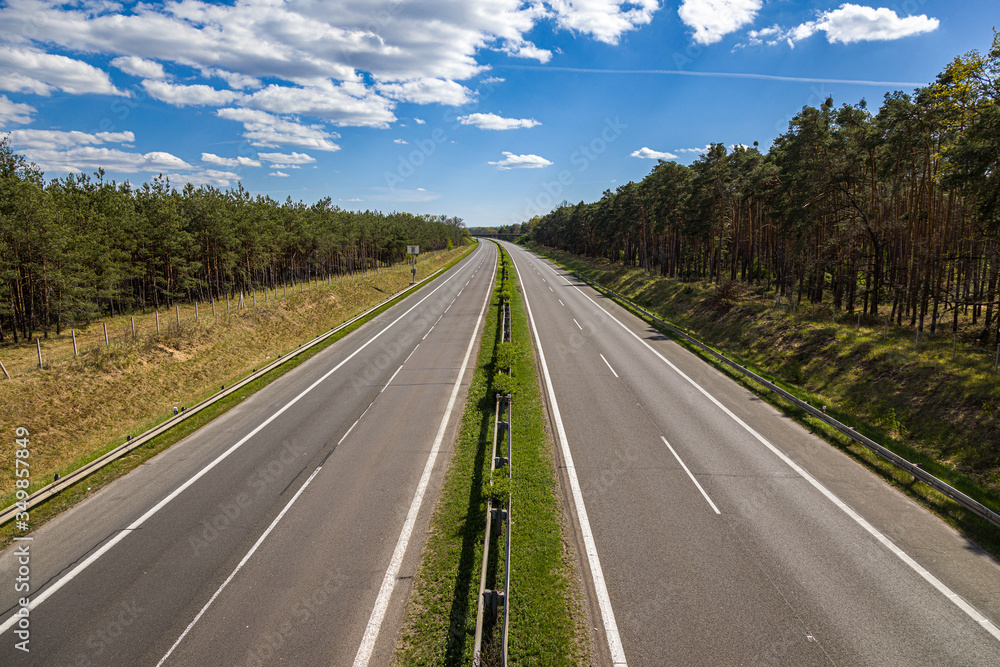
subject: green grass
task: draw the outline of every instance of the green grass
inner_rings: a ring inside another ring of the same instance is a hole
[[[561,528],[552,444],[545,431],[545,417],[526,316],[515,279],[507,281],[511,295],[512,343],[500,346],[499,291],[502,285],[498,274],[494,296],[486,321],[459,435],[434,515],[408,607],[395,662],[402,665],[471,665],[485,522],[486,497],[496,389],[492,383],[499,363],[511,363],[513,386],[512,519],[510,624],[508,661],[512,665],[575,665],[587,663],[586,637],[574,565]]]
[[[34,530],[58,514],[135,468],[225,412],[393,305],[395,299],[361,320],[347,327],[221,400],[181,422],[176,426],[30,510],[30,527]],[[137,421],[123,434],[110,441],[104,441],[97,447],[73,447],[74,458],[64,458],[56,466],[40,470],[32,466],[32,492],[48,484],[54,473],[64,476],[123,443],[126,435],[136,436],[173,416],[164,411],[159,414],[145,415],[145,421]],[[201,387],[178,404],[192,405],[214,394],[221,385],[229,386],[253,371],[249,367],[239,374],[215,375],[207,384],[201,377]],[[355,315],[385,298],[381,290],[367,290],[365,295],[359,295],[351,304]],[[13,537],[22,533],[16,530],[14,521],[0,527],[0,548],[10,543]],[[438,263],[446,269],[459,262],[472,248],[445,256]],[[286,335],[275,337],[283,342],[285,350],[295,349],[300,344]],[[15,497],[12,490],[0,497],[3,508],[13,504]],[[64,400],[83,393],[85,388],[73,388]],[[99,373],[92,372],[90,379],[100,383]],[[114,401],[114,396],[97,396],[102,401]],[[32,423],[37,417],[24,416],[25,423]],[[70,367],[62,370],[66,372],[76,371],[75,365]],[[164,369],[168,373],[178,373],[177,369]],[[46,379],[44,371],[35,377]],[[254,353],[243,349],[248,356]]]
[[[921,467],[995,511],[1000,511],[1000,427],[996,415],[1000,400],[1000,382],[981,358],[967,357],[951,362],[951,343],[914,350],[911,332],[892,331],[883,339],[884,328],[876,323],[857,329],[856,320],[832,322],[830,307],[811,318],[809,306],[796,311],[742,301],[727,309],[712,308],[715,286],[687,283],[543,248],[533,247],[554,261],[623,295],[707,345],[814,406],[826,405],[828,414]],[[694,346],[664,330],[669,336],[909,494],[996,556],[1000,556],[1000,530],[863,447]]]

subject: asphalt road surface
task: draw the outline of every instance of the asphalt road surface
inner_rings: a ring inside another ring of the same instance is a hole
[[[1000,565],[954,530],[870,472],[606,298],[538,257],[510,244],[546,368],[542,369],[555,428],[560,481],[574,515],[573,532],[584,568],[598,660],[603,664],[662,665],[1000,665]]]
[[[0,555],[0,665],[384,665],[390,663],[407,595],[456,430],[495,271],[496,251],[492,243],[484,243],[459,265],[179,443],[34,532],[32,542],[15,544]],[[17,649],[17,548],[30,544],[30,653]]]

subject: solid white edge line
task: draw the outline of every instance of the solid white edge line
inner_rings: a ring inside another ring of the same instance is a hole
[[[721,512],[701,485],[686,465],[678,454],[670,444],[665,437],[661,435],[661,438],[678,462],[701,493],[705,499],[710,505],[716,514],[721,514]]]
[[[599,353],[599,355],[616,378],[620,377],[619,376],[608,361],[604,356],[603,354]]]
[[[529,319],[539,358],[561,449],[579,523],[593,582],[612,659],[613,665],[627,665],[625,655],[606,584],[584,501],[581,488],[576,472],[548,368],[528,299],[525,286],[521,279],[516,260],[513,260],[522,289],[522,296]]]
[[[33,610],[67,584],[127,536],[132,533],[161,509],[206,474],[325,380],[445,285],[455,278],[457,273],[450,277],[367,341],[347,357],[220,455],[155,505],[53,584],[37,596],[32,596],[28,609]],[[1,635],[18,622],[18,616],[13,615],[0,626]]]
[[[635,338],[745,430],[767,448],[889,550],[996,639],[1000,642],[1000,629],[987,618],[897,546],[859,514],[755,430],[736,415],[706,390],[656,350],[646,341],[592,299],[577,285],[580,293],[626,331]]]
[[[169,657],[231,581],[248,561],[320,471],[323,466],[319,466],[313,472],[258,539],[232,572],[202,608],[163,657],[157,663],[156,667],[162,666]]]
[[[466,373],[469,361],[477,339],[485,310],[491,299],[493,291],[493,282],[491,281],[457,377],[454,384],[448,404],[426,462],[398,540],[384,577],[354,662],[354,667],[366,667],[370,661],[388,606],[408,544],[428,486],[430,477],[443,441],[447,426],[456,403],[462,380]],[[496,259],[493,274],[496,274]]]
[[[582,332],[583,328],[575,318],[573,320],[574,322]]]

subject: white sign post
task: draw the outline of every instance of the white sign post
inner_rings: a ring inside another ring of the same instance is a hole
[[[411,275],[412,273],[411,285],[415,284],[415,278],[416,274],[415,261],[416,256],[419,254],[419,245],[407,245],[406,254],[411,255],[413,259],[412,258],[412,262]]]

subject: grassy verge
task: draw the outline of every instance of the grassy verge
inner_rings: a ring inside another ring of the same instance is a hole
[[[951,362],[951,344],[944,360],[932,350],[914,351],[910,334],[884,335],[884,328],[831,321],[828,308],[825,321],[815,321],[803,307],[798,315],[756,303],[740,303],[721,309],[716,305],[714,286],[686,283],[541,247],[532,247],[555,262],[620,293],[718,351],[814,406],[825,405],[829,414],[998,512],[1000,508],[1000,427],[990,406],[1000,406],[1000,382],[986,374],[981,360]],[[994,555],[1000,557],[1000,531],[946,497],[888,463],[860,445],[687,342],[672,336],[675,340],[856,459],[929,508]]]
[[[5,507],[13,503],[13,428],[25,425],[31,432],[32,491],[49,483],[57,472],[61,477],[119,445],[127,435],[136,436],[172,416],[172,405],[193,405],[250,373],[258,366],[367,309],[409,284],[409,268],[341,281],[329,288],[324,285],[257,309],[241,311],[231,317],[178,328],[163,336],[124,344],[61,363],[9,382],[0,398],[0,432],[11,433],[10,445],[0,457],[0,475],[12,481],[0,502]],[[191,433],[383,311],[389,304],[218,402],[30,511],[30,524],[33,529]],[[456,264],[472,248],[461,248],[427,255],[422,271],[426,274]],[[0,527],[0,548],[16,534],[13,522]],[[181,359],[160,352],[164,346],[183,353]]]
[[[545,417],[526,316],[516,283],[516,276],[511,276],[512,343],[509,350],[513,380],[512,530],[509,664],[577,665],[586,663],[585,632],[570,549],[565,548],[560,519],[552,446],[545,430]],[[498,273],[493,300],[487,318],[458,439],[435,511],[408,607],[395,662],[402,665],[471,665],[486,505],[482,484],[489,478],[497,362],[496,352],[500,339],[498,294],[501,287]]]

